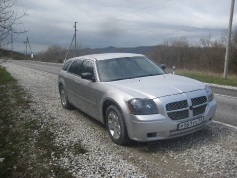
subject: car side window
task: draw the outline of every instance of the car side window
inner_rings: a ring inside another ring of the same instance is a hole
[[[62,70],[67,71],[69,67],[72,62],[73,61],[69,61],[65,62],[62,68]]]
[[[93,64],[91,61],[87,60],[83,62],[82,65],[80,73],[87,73],[85,72],[91,73],[94,77],[94,73]]]
[[[81,62],[74,61],[71,65],[69,69],[68,68],[68,72],[74,74],[78,75],[79,74],[79,70],[81,65],[80,66]]]

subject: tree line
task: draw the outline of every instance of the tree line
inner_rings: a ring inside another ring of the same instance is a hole
[[[55,44],[56,45],[49,46],[47,50],[39,53],[35,56],[35,60],[37,60],[47,62],[56,62],[60,63],[64,62],[65,59],[68,59],[73,57],[77,56],[80,56],[90,54],[90,52],[89,48],[86,48],[81,45],[82,44],[77,44],[77,48],[75,52],[75,49],[73,49],[68,50],[68,49],[62,47],[62,46]]]
[[[158,63],[163,63],[170,67],[175,66],[178,68],[192,70],[194,69],[197,70],[215,72],[222,72],[224,68],[225,46],[226,41],[223,37],[219,40],[212,40],[210,35],[206,36],[202,36],[196,44],[192,44],[184,37],[176,39],[165,40],[164,42],[149,54],[149,58],[150,57]],[[231,60],[230,64],[232,73],[237,66],[234,67],[233,60]]]
[[[182,37],[174,39],[164,40],[164,42],[155,48],[146,55],[155,61],[160,64],[164,64],[171,69],[174,66],[181,69],[195,70],[213,72],[218,73],[222,73],[224,68],[225,50],[227,40],[226,39],[226,35],[221,35],[220,39],[213,40],[210,34],[209,35],[203,36],[194,44],[189,42],[186,37]],[[68,53],[67,58],[75,57],[75,50],[73,49],[69,51],[59,45],[51,45],[46,51],[39,53],[36,57],[37,60],[45,61],[58,62],[63,62],[67,54]],[[229,65],[229,72],[237,75],[237,26],[232,35],[231,45],[231,49]],[[77,45],[79,46],[76,52],[77,56],[85,55],[93,52],[88,48],[86,48],[81,45]],[[98,51],[98,53],[103,53],[103,51]],[[116,52],[124,52],[119,50]]]

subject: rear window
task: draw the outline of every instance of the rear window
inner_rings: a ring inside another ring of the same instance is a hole
[[[73,61],[66,61],[63,66],[62,69],[62,70],[67,71],[69,67],[72,62]]]

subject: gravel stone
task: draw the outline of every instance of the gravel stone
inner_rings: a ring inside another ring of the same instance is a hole
[[[52,152],[51,155],[52,160],[51,164],[60,166],[69,170],[74,177],[237,177],[237,131],[219,123],[215,123],[205,129],[187,136],[169,140],[144,143],[132,142],[131,145],[125,147],[114,144],[110,139],[104,126],[80,111],[76,109],[72,110],[66,110],[62,108],[57,85],[58,76],[37,70],[24,67],[8,62],[1,64],[17,79],[19,83],[32,97],[31,108],[41,114],[42,118],[42,129],[47,126],[55,135],[54,144],[66,149],[59,156]],[[72,148],[76,143],[80,143],[89,151],[83,154],[76,154]]]
[[[52,153],[51,155],[53,162],[62,167],[63,168],[67,168],[76,177],[102,177],[106,176],[117,177],[146,177],[146,174],[140,172],[138,168],[124,159],[120,155],[113,151],[113,148],[117,146],[113,145],[110,140],[104,127],[102,128],[103,132],[99,131],[94,127],[95,123],[87,122],[90,118],[76,110],[71,110],[73,111],[63,109],[61,105],[57,84],[57,76],[52,74],[8,63],[3,64],[12,75],[17,79],[19,84],[32,96],[32,100],[31,107],[43,115],[42,125],[42,129],[47,126],[55,134],[56,138],[54,144],[58,146],[66,147],[63,154],[58,158]],[[79,142],[89,151],[85,154],[76,154],[68,148]]]

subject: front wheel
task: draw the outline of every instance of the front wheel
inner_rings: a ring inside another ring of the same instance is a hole
[[[73,106],[69,103],[66,93],[65,89],[62,85],[60,88],[60,95],[61,103],[63,107],[63,108],[68,109],[69,109]]]
[[[127,143],[129,140],[129,138],[127,132],[126,124],[120,110],[116,107],[116,106],[112,105],[108,107],[106,111],[106,126],[109,133],[109,135],[113,142],[119,145],[123,145]]]

